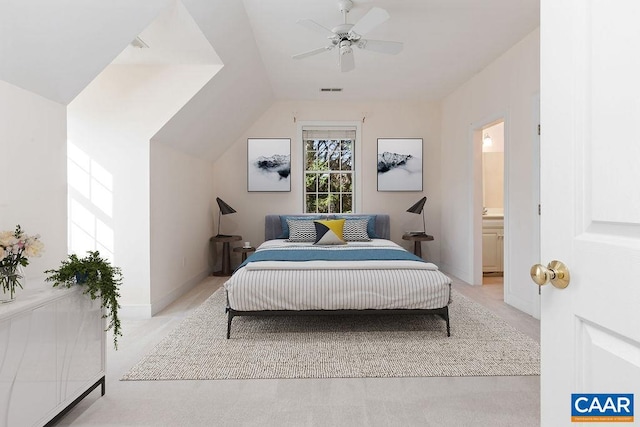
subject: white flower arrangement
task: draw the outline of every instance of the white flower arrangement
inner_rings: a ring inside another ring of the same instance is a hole
[[[15,231],[4,231],[0,232],[0,283],[3,293],[10,292],[10,298],[13,299],[16,287],[22,288],[20,281],[22,277],[18,272],[18,266],[26,267],[29,263],[29,258],[34,257],[39,257],[44,250],[44,245],[39,239],[40,235],[28,235],[24,233],[19,225],[17,225]]]

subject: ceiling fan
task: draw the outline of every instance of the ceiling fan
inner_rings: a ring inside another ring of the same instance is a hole
[[[307,28],[326,35],[330,43],[326,46],[292,56],[293,59],[301,59],[337,48],[339,49],[339,68],[343,73],[355,69],[355,62],[352,47],[388,54],[398,54],[404,46],[402,42],[363,39],[362,36],[387,20],[390,16],[385,9],[374,7],[368,12],[355,24],[347,24],[347,15],[353,6],[353,0],[339,0],[338,7],[343,16],[344,23],[333,28],[329,29],[310,19],[301,20],[297,22]]]

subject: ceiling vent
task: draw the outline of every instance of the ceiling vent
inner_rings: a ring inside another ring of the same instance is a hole
[[[344,89],[340,88],[321,88],[320,91],[323,92],[340,92]]]

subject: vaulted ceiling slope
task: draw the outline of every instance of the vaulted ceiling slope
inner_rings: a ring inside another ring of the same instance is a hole
[[[213,47],[225,66],[206,85],[154,136],[153,141],[163,142],[193,155],[204,156],[213,160],[223,153],[273,102],[273,92],[260,55],[242,2],[235,0],[183,0],[183,3]]]
[[[0,79],[64,105],[70,102],[154,19],[161,10],[170,4],[172,0],[114,0],[106,2],[101,0],[74,0],[62,2],[46,0],[0,1]]]
[[[358,101],[387,100],[416,100],[437,101],[450,93],[539,26],[539,0],[353,0],[353,7],[347,16],[348,23],[355,23],[374,6],[386,9],[391,18],[366,34],[367,39],[404,42],[404,49],[396,55],[387,55],[355,48],[356,69],[345,74],[338,71],[336,49],[300,60],[292,60],[292,55],[327,45],[326,38],[296,23],[299,19],[311,19],[330,29],[344,21],[337,7],[338,0],[181,0],[225,66],[151,139],[197,156],[216,159],[277,99]],[[0,0],[0,79],[66,105],[90,82],[139,34],[164,10],[179,0]],[[320,93],[321,87],[344,88],[343,92]]]
[[[165,9],[172,6],[176,0],[74,0],[62,2],[46,0],[4,1],[0,2],[0,79],[65,105],[71,101],[106,67]],[[223,0],[184,0],[182,2],[209,41],[224,64],[223,69],[152,138],[194,155],[214,159],[228,147],[273,101],[272,90],[259,54],[242,2]]]

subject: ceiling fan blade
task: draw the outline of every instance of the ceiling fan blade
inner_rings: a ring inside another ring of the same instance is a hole
[[[397,54],[402,51],[403,47],[403,43],[402,42],[360,39],[356,44],[357,47],[363,49],[372,51],[380,53],[391,54]]]
[[[355,67],[355,62],[353,52],[352,50],[347,51],[349,52],[343,53],[341,51],[339,58],[339,63],[340,71],[343,72],[347,72],[353,70]]]
[[[298,20],[297,23],[313,31],[323,34],[328,37],[332,37],[336,35],[331,31],[331,30],[312,20],[308,19]]]
[[[353,26],[349,32],[349,34],[356,33],[354,34],[363,35],[367,33],[390,18],[390,16],[387,11],[383,9],[378,7],[374,7],[366,14]]]
[[[306,52],[298,54],[292,56],[293,59],[301,59],[318,54],[330,50],[335,46],[332,45],[319,48]]]

